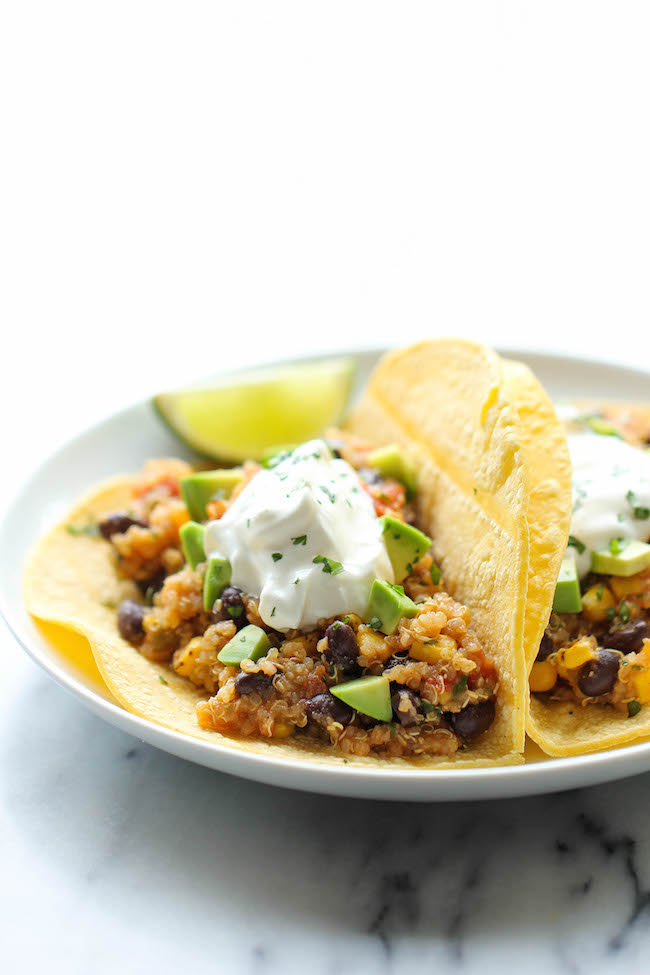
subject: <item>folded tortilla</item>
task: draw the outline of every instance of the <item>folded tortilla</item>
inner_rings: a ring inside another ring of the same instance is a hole
[[[345,756],[329,745],[319,745],[297,736],[288,741],[230,738],[199,728],[194,707],[206,694],[165,666],[150,662],[118,634],[114,605],[121,595],[110,546],[104,539],[69,534],[65,524],[96,520],[110,512],[128,507],[133,477],[118,477],[98,487],[77,503],[66,519],[39,542],[27,563],[24,598],[29,612],[39,619],[55,622],[87,637],[103,679],[117,700],[128,710],[148,720],[223,748],[294,760],[300,755],[320,764],[377,767],[459,768],[523,762],[527,686],[524,633],[529,564],[528,535],[529,474],[519,416],[510,401],[503,364],[495,353],[478,344],[450,340],[425,343],[384,357],[374,372],[364,396],[350,418],[348,427],[375,445],[399,442],[418,470],[420,526],[434,538],[434,552],[450,592],[471,609],[473,629],[500,671],[496,719],[488,731],[459,751],[453,760],[430,757],[411,759]]]
[[[462,752],[473,766],[514,761],[524,748],[527,685],[524,632],[529,560],[528,504],[529,500],[529,470],[519,418],[510,400],[503,364],[495,352],[474,343],[457,340],[440,340],[389,353],[377,366],[362,400],[349,419],[346,427],[374,445],[398,442],[418,470],[418,521],[433,539],[433,552],[449,592],[471,610],[472,626],[487,653],[494,659],[499,671],[496,720],[489,730]]]
[[[650,706],[646,706],[633,718],[626,717],[611,706],[595,704],[582,705],[578,700],[554,701],[545,696],[529,695],[528,734],[548,755],[558,757],[582,754],[626,745],[643,738],[650,737]],[[544,483],[545,468],[531,466],[531,505],[529,512],[531,537],[544,535],[547,526],[552,522],[562,526],[570,521],[572,506],[570,484],[568,500],[565,500],[565,484],[559,485],[558,493],[554,495],[552,490],[540,496],[540,504],[532,504],[538,488]],[[540,616],[540,630],[536,635],[531,625],[530,639],[527,645],[528,671],[535,661],[541,639],[552,610],[554,587],[558,571],[553,575],[553,587],[546,600],[541,599],[538,605]],[[551,444],[543,427],[538,430],[538,442],[543,443],[542,458],[554,452],[564,465],[564,455],[569,456],[563,426],[564,448],[556,440]],[[576,404],[581,411],[602,413],[606,418],[610,409],[619,410],[623,404],[598,403],[592,401]],[[627,404],[630,410],[650,413],[650,407]],[[542,577],[551,572],[551,564],[539,562]],[[567,537],[565,538],[560,557],[565,553]],[[531,549],[531,574],[535,559]],[[569,514],[563,517],[562,509]]]

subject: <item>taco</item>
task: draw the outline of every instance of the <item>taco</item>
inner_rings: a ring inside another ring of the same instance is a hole
[[[650,408],[631,405],[582,403],[561,409],[573,468],[573,500],[566,506],[570,513],[570,533],[552,603],[548,607],[541,639],[528,642],[531,693],[528,733],[550,756],[572,755],[619,746],[650,735],[650,491]],[[548,507],[540,506],[536,518],[539,526],[557,517],[557,496]]]
[[[345,428],[269,458],[215,471],[200,470],[176,459],[150,460],[139,475],[118,477],[90,492],[34,549],[26,571],[25,601],[31,614],[85,634],[108,687],[125,709],[186,734],[247,751],[293,755],[301,748],[317,761],[470,767],[523,761],[526,690],[524,631],[527,589],[529,474],[521,422],[510,401],[502,361],[488,349],[472,343],[438,340],[385,356]]]

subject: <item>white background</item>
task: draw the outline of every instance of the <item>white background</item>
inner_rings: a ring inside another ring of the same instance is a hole
[[[41,457],[77,429],[121,404],[233,364],[346,345],[380,345],[428,335],[461,334],[501,344],[582,352],[618,361],[648,364],[650,221],[650,7],[646,2],[542,0],[423,2],[182,2],[7,0],[0,5],[0,410],[4,456],[0,505]],[[120,946],[131,917],[143,924],[139,903],[114,920],[127,888],[158,882],[149,861],[128,860],[115,873],[115,888],[83,886],[80,879],[93,849],[110,865],[123,843],[110,841],[109,824],[122,816],[121,740],[105,728],[93,751],[98,724],[37,673],[3,630],[0,704],[6,727],[4,864],[12,864],[1,939],[14,951],[11,971],[43,969],[66,952],[66,972],[135,970],[159,943],[160,971],[178,971],[177,912],[187,894],[179,871],[180,898],[161,914],[172,940],[144,925],[141,953]],[[132,800],[136,810],[167,776],[197,792],[199,772],[148,751],[152,774]],[[45,694],[56,720],[43,732],[37,724]],[[265,795],[295,815],[300,805],[268,789]],[[16,731],[16,701],[32,702],[19,716],[26,734]],[[172,827],[160,820],[161,850]],[[139,839],[143,850],[150,836],[148,820]],[[193,945],[206,941],[197,921]],[[304,972],[301,958],[284,970]]]
[[[120,403],[246,359],[346,344],[372,345],[432,334],[466,334],[497,343],[569,349],[631,362],[648,359],[650,224],[650,9],[646,3],[538,2],[312,3],[33,2],[25,0],[0,7],[0,256],[3,362],[0,400],[4,445],[13,460],[1,491],[10,492],[24,467],[63,436]]]

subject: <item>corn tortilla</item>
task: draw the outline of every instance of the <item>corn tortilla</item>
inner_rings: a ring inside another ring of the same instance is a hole
[[[362,400],[349,419],[348,429],[374,444],[398,443],[417,468],[419,520],[433,540],[433,552],[450,593],[470,608],[473,628],[499,670],[498,708],[495,723],[478,741],[469,745],[475,764],[501,763],[523,752],[525,736],[526,666],[523,643],[528,573],[528,522],[529,475],[517,415],[508,399],[502,363],[497,354],[475,343],[442,339],[387,354],[377,366]]]
[[[375,370],[366,393],[350,419],[349,428],[377,445],[398,441],[418,469],[420,525],[434,538],[434,552],[451,593],[470,608],[474,630],[499,670],[497,718],[489,730],[449,760],[429,756],[410,760],[338,755],[331,746],[293,739],[289,742],[230,738],[199,728],[194,707],[206,694],[166,666],[149,661],[118,634],[114,605],[119,589],[109,544],[104,539],[70,534],[65,525],[93,520],[127,506],[134,478],[125,475],[104,483],[78,502],[67,518],[40,541],[30,556],[25,578],[25,605],[35,617],[75,630],[87,638],[106,685],[123,707],[143,718],[224,748],[293,759],[301,755],[320,764],[407,768],[463,768],[522,762],[525,730],[526,672],[524,632],[528,570],[528,469],[516,412],[508,400],[502,363],[493,352],[477,344],[450,340],[426,343],[385,357]]]
[[[594,704],[583,705],[577,700],[557,701],[531,694],[527,724],[527,734],[549,755],[555,757],[571,756],[623,746],[650,736],[650,706],[646,706],[633,718],[627,717],[608,705]],[[558,519],[558,502],[562,497],[550,494],[538,505],[531,504],[529,517],[531,537],[544,535],[544,526],[554,519]],[[650,415],[650,407],[629,404],[588,401],[576,404],[579,410],[586,412],[595,411],[607,417],[610,410],[616,415],[624,405],[632,411]],[[542,635],[552,609],[553,594],[551,594],[538,638],[528,646],[529,670],[534,662]],[[543,470],[531,464],[531,500],[544,474]],[[538,434],[546,457],[550,445],[547,435],[541,428]],[[566,507],[570,517],[572,503],[570,494]],[[558,444],[554,441],[552,451],[558,451]],[[542,567],[542,572],[549,568],[547,564]]]

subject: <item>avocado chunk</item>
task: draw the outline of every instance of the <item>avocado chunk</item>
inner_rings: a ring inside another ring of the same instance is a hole
[[[580,588],[575,559],[572,553],[567,553],[562,562],[555,591],[553,606],[553,611],[560,613],[575,613],[580,612],[582,608]]]
[[[224,589],[229,585],[231,578],[231,565],[227,560],[214,556],[209,558],[205,572],[203,583],[203,604],[204,608],[207,612],[211,612],[217,599],[218,599]]]
[[[385,581],[376,579],[372,585],[366,615],[366,620],[375,630],[380,630],[387,635],[394,633],[403,617],[414,618],[417,613],[416,605],[404,592],[402,586],[395,586]]]
[[[206,560],[203,542],[205,527],[197,522],[193,521],[189,521],[182,525],[179,531],[179,535],[184,555],[187,563],[194,569],[200,563]]]
[[[414,496],[417,490],[417,482],[415,470],[406,460],[400,447],[394,443],[376,449],[369,454],[367,458],[368,464],[379,472],[383,477],[390,478],[399,482],[406,488],[407,496],[409,500]]]
[[[425,554],[432,544],[431,539],[418,529],[386,514],[380,520],[382,527],[382,535],[392,565],[396,580],[400,581],[410,574],[415,563]]]
[[[390,686],[388,678],[383,676],[367,676],[336,685],[330,688],[331,694],[361,713],[380,721],[388,722],[392,721],[392,711],[390,695]]]
[[[180,480],[181,495],[193,520],[201,522],[207,519],[206,505],[212,500],[222,497],[229,497],[236,485],[242,480],[243,474],[240,468],[196,472]]]
[[[616,540],[616,545],[612,544],[608,549],[599,550],[592,553],[592,570],[597,573],[616,576],[627,577],[637,573],[650,566],[650,545],[637,540]]]
[[[255,661],[266,654],[270,647],[270,642],[266,632],[256,625],[249,624],[241,630],[222,648],[217,657],[220,662],[232,666],[239,666],[243,660],[248,659]]]

